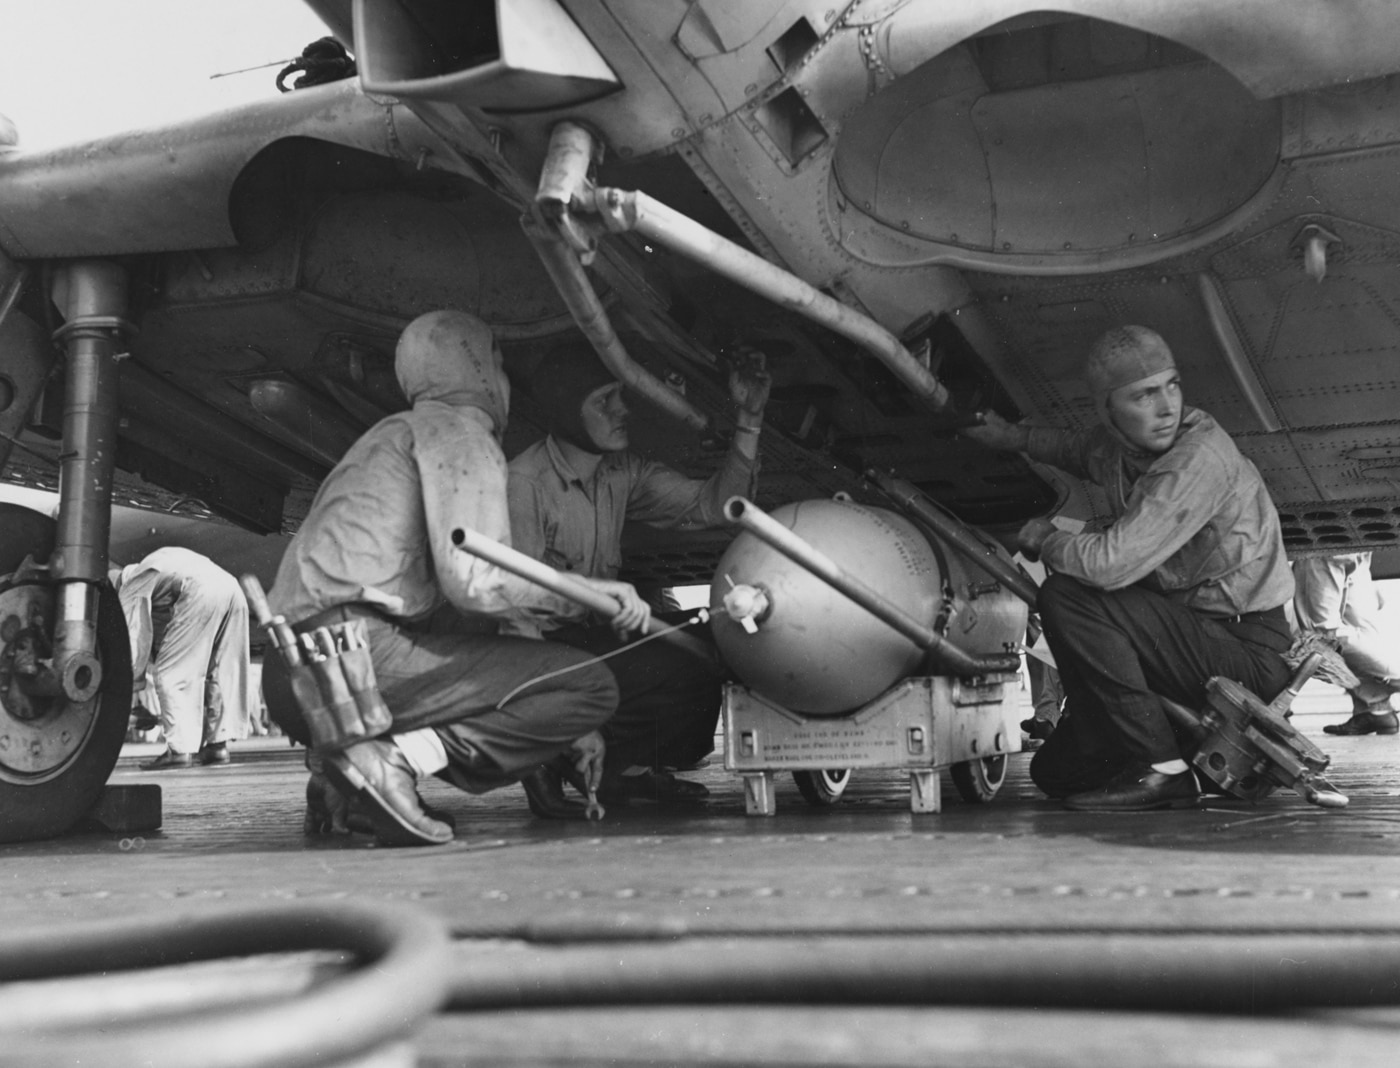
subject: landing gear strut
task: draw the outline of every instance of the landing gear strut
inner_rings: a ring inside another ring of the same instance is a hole
[[[58,272],[54,296],[66,319],[55,338],[64,343],[67,357],[58,522],[24,509],[7,510],[0,540],[0,842],[53,836],[67,830],[93,805],[116,761],[125,733],[132,687],[129,644],[119,603],[106,578],[117,423],[117,364],[126,306],[126,274],[117,264],[79,261]]]

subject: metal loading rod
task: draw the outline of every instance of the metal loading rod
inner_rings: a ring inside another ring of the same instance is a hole
[[[1036,584],[974,535],[967,526],[941,510],[929,497],[907,480],[873,470],[866,473],[866,478],[918,523],[928,527],[966,558],[996,579],[1034,610],[1037,602],[1038,590]]]
[[[732,497],[726,502],[724,511],[727,519],[761,540],[834,588],[939,660],[944,668],[956,675],[967,677],[998,673],[1015,673],[1019,668],[1019,656],[1014,654],[974,656],[947,640],[872,589],[817,549],[743,497]]]
[[[493,565],[575,602],[608,619],[618,614],[618,604],[610,597],[581,584],[573,577],[468,528],[456,528],[451,533],[452,542],[457,549],[485,560]],[[668,628],[667,624],[652,618],[644,629],[647,635],[655,634],[703,660],[713,663],[716,657],[710,648],[690,635]]]

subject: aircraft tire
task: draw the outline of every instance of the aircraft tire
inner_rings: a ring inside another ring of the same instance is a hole
[[[0,754],[0,842],[17,842],[53,837],[70,829],[95,803],[120,755],[130,715],[132,684],[129,645],[125,621],[116,592],[105,582],[99,596],[97,619],[98,652],[103,668],[103,683],[92,714],[82,718],[82,738],[52,767],[33,769],[8,767]],[[0,600],[34,582],[17,581],[11,572],[30,554],[39,562],[46,561],[54,543],[55,523],[45,515],[12,505],[0,505],[0,588]],[[0,680],[6,680],[10,663],[6,621],[0,618]],[[5,686],[0,686],[0,737],[21,725],[5,707]],[[33,738],[33,727],[26,725],[24,730]]]
[[[830,806],[839,803],[852,775],[849,768],[809,771],[794,771],[792,775],[800,793],[809,804],[817,807]]]
[[[993,799],[1005,781],[1009,762],[1005,754],[996,756],[954,764],[950,769],[950,776],[961,797],[969,803],[984,803]]]

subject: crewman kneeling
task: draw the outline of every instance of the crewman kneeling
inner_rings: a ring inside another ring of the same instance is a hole
[[[1110,330],[1091,349],[1083,374],[1103,425],[1082,434],[1013,425],[989,412],[986,425],[965,430],[967,436],[989,447],[1021,453],[1103,486],[1115,519],[1105,531],[1071,534],[1040,518],[1024,525],[1017,538],[1023,550],[1039,554],[1053,574],[1040,589],[1039,609],[1066,695],[1064,719],[1031,761],[1031,777],[1043,791],[1082,811],[1136,811],[1194,803],[1200,791],[1160,700],[1161,696],[1195,709],[1204,707],[1206,681],[1214,675],[1236,680],[1268,702],[1287,684],[1291,672],[1282,657],[1292,640],[1284,608],[1294,590],[1276,511],[1257,470],[1209,414],[1183,405],[1180,380],[1171,351],[1159,335],[1139,325]]]
[[[454,547],[452,532],[464,527],[509,544],[505,459],[498,443],[507,419],[510,390],[500,353],[486,324],[466,313],[440,310],[417,318],[402,333],[396,352],[396,376],[413,409],[384,419],[362,436],[325,480],[281,564],[269,604],[303,635],[349,623],[364,624],[379,692],[393,719],[388,733],[344,746],[322,746],[314,754],[335,786],[361,804],[380,839],[391,845],[440,844],[453,838],[451,825],[425,812],[415,787],[417,778],[434,773],[473,793],[511,783],[573,748],[585,770],[602,765],[603,745],[597,730],[617,709],[617,687],[607,667],[564,645],[496,635],[494,621],[581,613],[578,607]],[[307,744],[313,732],[293,696],[286,666],[270,655],[263,676],[269,712],[292,738]],[[614,624],[628,630],[645,626],[650,612],[631,586],[616,581],[584,580],[619,603]],[[465,615],[487,617],[487,633],[429,625],[429,617],[446,602]]]

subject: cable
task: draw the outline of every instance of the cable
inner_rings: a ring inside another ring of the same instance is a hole
[[[662,629],[612,651],[566,667],[534,677],[517,686],[500,699],[495,707],[496,711],[502,709],[507,702],[527,688],[541,682],[602,662],[647,643],[693,625],[706,622],[708,618],[708,610],[702,610],[689,619]]]

